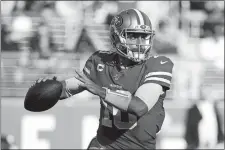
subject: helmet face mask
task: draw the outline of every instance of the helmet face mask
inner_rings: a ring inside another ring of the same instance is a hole
[[[134,9],[129,9],[124,11],[123,11],[118,15],[114,17],[111,23],[110,28],[110,35],[113,46],[116,48],[118,54],[119,54],[135,62],[140,62],[146,60],[150,57],[150,51],[152,47],[152,41],[155,33],[152,29],[151,23],[147,15],[144,14],[144,13]],[[141,19],[138,17],[142,17],[142,22],[138,21]]]

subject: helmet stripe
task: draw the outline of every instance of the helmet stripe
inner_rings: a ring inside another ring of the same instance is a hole
[[[144,20],[143,16],[139,10],[135,9],[133,9],[136,13],[137,14],[140,21],[140,25],[144,25]]]
[[[151,23],[149,19],[145,17],[149,17],[147,16],[142,12],[141,13],[144,19],[144,23],[145,25],[149,25],[151,28]]]

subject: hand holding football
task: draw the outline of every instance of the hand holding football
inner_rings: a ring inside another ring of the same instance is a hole
[[[36,82],[33,86],[32,85],[29,89],[26,95],[24,103],[24,108],[27,110],[34,112],[38,112],[45,111],[53,107],[58,101],[61,95],[62,89],[62,83],[54,79],[49,79],[45,81]]]

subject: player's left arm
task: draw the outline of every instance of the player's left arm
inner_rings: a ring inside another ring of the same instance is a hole
[[[172,76],[173,64],[171,60],[165,57],[155,60],[155,64],[149,69],[146,70],[149,72],[147,72],[141,85],[137,90],[133,96],[132,94],[127,91],[114,91],[107,89],[106,91],[106,95],[105,100],[106,102],[123,111],[126,111],[140,117],[146,113],[155,105],[161,94],[163,94],[166,90],[170,89],[170,85],[172,78]]]
[[[126,91],[118,90],[120,91],[115,91],[108,89],[106,89],[106,95],[104,99],[105,102],[110,104],[119,109],[135,115],[139,117],[143,116],[146,113],[153,107],[159,98],[159,97],[163,92],[163,88],[161,85],[154,83],[148,83],[141,85],[137,90],[133,96],[130,92]]]
[[[135,93],[135,100],[130,102],[129,107],[131,107],[127,110],[136,110],[132,112],[134,113],[137,112],[142,115],[146,113],[146,111],[148,111],[155,105],[159,98],[161,94],[163,94],[165,91],[170,89],[170,86],[172,78],[172,73],[174,64],[173,63],[170,59],[166,57],[161,57],[163,58],[158,58],[155,62],[155,63],[149,72],[145,75],[144,80],[142,84],[137,90]],[[142,101],[141,105],[138,108],[134,101]]]

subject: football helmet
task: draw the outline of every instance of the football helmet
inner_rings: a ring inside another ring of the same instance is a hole
[[[110,37],[112,44],[116,49],[117,53],[135,62],[140,62],[146,60],[150,57],[150,51],[152,47],[153,39],[155,32],[152,28],[152,25],[150,20],[148,16],[144,13],[143,12],[136,9],[128,9],[121,12],[117,15],[113,17],[113,18],[110,25]]]

